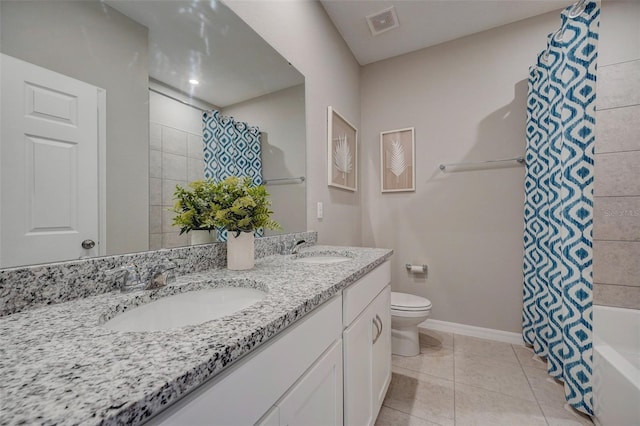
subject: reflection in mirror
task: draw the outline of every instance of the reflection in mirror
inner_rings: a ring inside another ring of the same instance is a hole
[[[273,219],[282,224],[286,233],[306,230],[305,181],[276,179],[305,176],[305,100],[304,77],[221,2],[211,1],[0,1],[0,72],[2,76],[0,163],[0,268],[187,245],[188,235],[179,236],[167,208],[172,205],[175,187],[205,176],[206,165],[203,138],[203,112],[213,110],[260,129],[261,178],[274,180],[267,188],[272,195]],[[240,156],[242,145],[233,145]]]

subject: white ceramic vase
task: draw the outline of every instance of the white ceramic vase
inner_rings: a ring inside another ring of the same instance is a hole
[[[210,244],[216,242],[216,230],[210,230],[212,231],[204,230],[193,230],[189,232],[190,236],[190,245]]]
[[[227,236],[227,268],[230,270],[246,270],[254,268],[254,232],[241,232],[236,238],[236,232],[228,231]]]

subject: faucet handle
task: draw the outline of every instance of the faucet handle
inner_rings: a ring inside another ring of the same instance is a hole
[[[111,269],[104,271],[107,276],[119,274],[123,274],[123,282],[120,288],[122,292],[128,292],[140,289],[142,286],[139,273],[136,265],[132,264],[121,266]]]
[[[306,244],[306,240],[302,239],[300,240],[299,240],[293,244],[290,250],[290,254],[297,254],[301,245]]]
[[[163,287],[170,283],[175,282],[175,274],[171,271],[178,267],[176,263],[170,260],[165,258],[162,262],[152,267],[150,271],[147,286],[146,284],[145,289],[155,289]]]

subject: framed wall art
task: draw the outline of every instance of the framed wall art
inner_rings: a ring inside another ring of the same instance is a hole
[[[328,110],[328,185],[339,188],[351,191],[357,191],[357,129],[329,105]]]
[[[415,191],[415,142],[414,137],[415,129],[412,127],[408,128],[381,132],[380,137],[381,167],[381,192],[392,192]]]

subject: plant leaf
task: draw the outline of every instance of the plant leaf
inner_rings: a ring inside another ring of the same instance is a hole
[[[335,147],[333,155],[335,168],[340,172],[347,174],[351,172],[353,167],[352,160],[352,155],[349,146],[347,142],[347,138],[346,134],[339,136],[338,141]]]
[[[405,171],[407,167],[405,161],[405,154],[403,146],[397,140],[393,140],[392,143],[391,150],[390,169],[393,174],[398,178]]]

